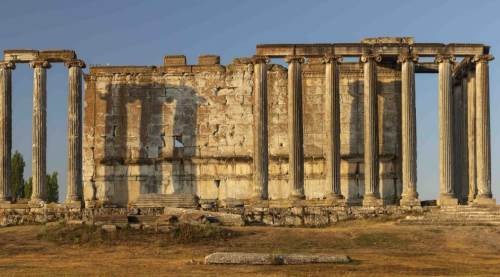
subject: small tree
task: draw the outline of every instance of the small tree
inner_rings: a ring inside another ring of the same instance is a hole
[[[59,197],[58,188],[58,173],[54,171],[51,175],[47,175],[46,178],[47,198],[47,202],[58,202]]]
[[[25,184],[24,175],[25,162],[21,153],[16,150],[13,155],[11,161],[11,177],[12,191],[13,201],[17,200],[17,198],[21,198],[25,197],[24,188],[24,182]]]
[[[24,197],[29,199],[30,197],[31,199],[32,191],[32,177],[28,177],[30,178],[24,183]]]

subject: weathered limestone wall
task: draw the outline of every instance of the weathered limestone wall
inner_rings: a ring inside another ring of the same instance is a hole
[[[226,66],[216,64],[188,65],[171,65],[155,67],[92,67],[85,77],[84,161],[84,199],[123,206],[133,202],[143,193],[193,193],[204,199],[225,200],[250,198],[252,192],[253,110],[253,66],[248,59],[237,59],[234,63]],[[342,182],[341,190],[350,202],[356,202],[363,191],[363,68],[357,63],[345,63],[340,66]],[[304,150],[305,156],[305,194],[308,199],[323,198],[327,192],[324,168],[325,137],[324,120],[324,65],[311,58],[303,67]],[[378,70],[379,115],[381,167],[381,195],[390,200],[401,193],[400,168],[400,72],[394,65],[379,65]],[[287,198],[290,192],[287,182],[288,161],[287,114],[287,70],[283,66],[274,64],[268,66],[269,123],[269,198],[274,199]]]

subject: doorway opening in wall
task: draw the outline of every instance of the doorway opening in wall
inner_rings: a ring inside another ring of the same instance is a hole
[[[439,196],[439,128],[438,105],[438,74],[426,73],[417,73],[415,77],[416,93],[416,115],[417,137],[417,189],[420,200],[424,201],[429,200],[437,200]]]

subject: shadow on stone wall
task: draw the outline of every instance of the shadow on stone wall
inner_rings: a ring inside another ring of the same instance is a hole
[[[104,183],[104,191],[95,195],[106,203],[125,205],[130,202],[130,192],[134,190],[134,183],[138,182],[138,191],[134,191],[135,194],[164,193],[196,193],[196,168],[191,159],[198,154],[196,143],[197,125],[197,111],[198,105],[204,102],[204,98],[200,97],[193,88],[185,86],[176,86],[160,84],[136,85],[121,84],[108,86],[106,95],[100,97],[106,101],[105,135],[104,156],[99,165],[104,166],[101,176]],[[174,102],[175,108],[172,121],[168,115],[169,108]],[[164,172],[171,164],[171,179],[165,179]]]

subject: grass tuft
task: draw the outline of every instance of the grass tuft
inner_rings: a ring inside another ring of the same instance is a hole
[[[67,225],[63,223],[54,226],[44,226],[37,236],[39,240],[49,241],[61,244],[88,244],[92,245],[105,244],[132,243],[156,243],[160,245],[168,245],[178,243],[191,243],[207,241],[225,240],[237,236],[237,232],[221,227],[208,224],[198,225],[183,224],[175,225],[167,232],[163,233],[159,233],[152,230],[137,230],[130,228],[119,228],[114,232],[106,232],[99,227],[94,225]]]

